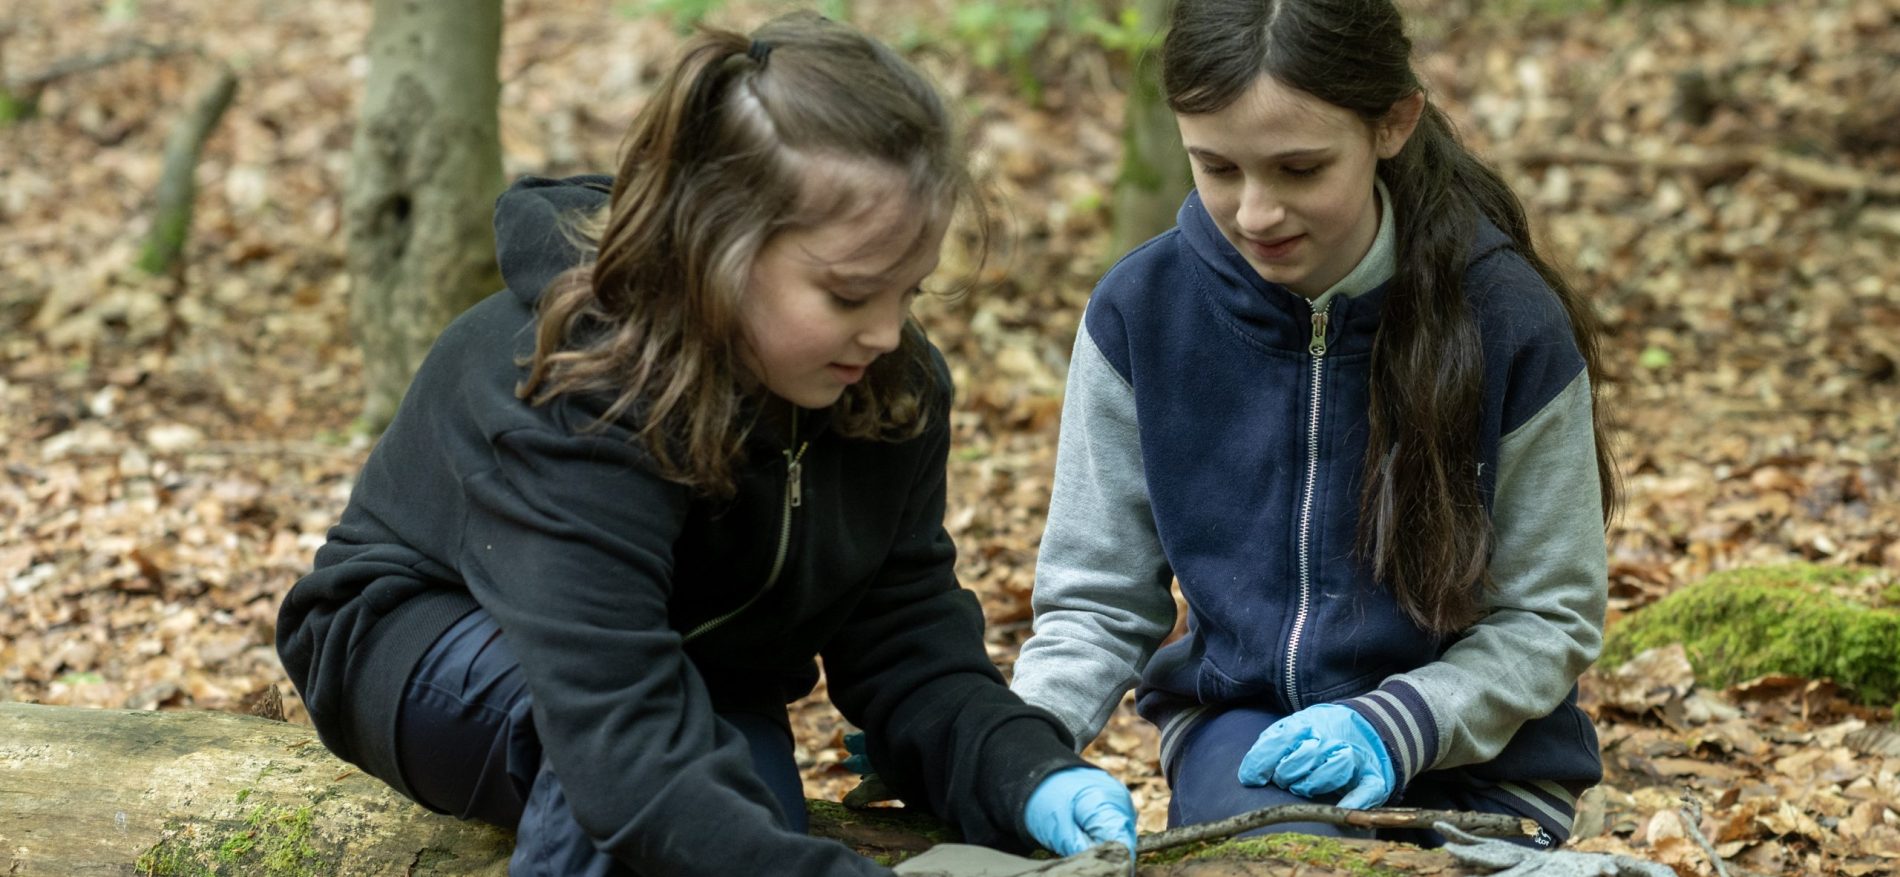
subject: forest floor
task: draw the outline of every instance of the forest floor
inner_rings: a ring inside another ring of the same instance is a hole
[[[370,441],[353,431],[361,369],[349,332],[341,211],[370,5],[176,0],[11,0],[0,17],[0,75],[19,77],[135,39],[203,50],[126,62],[52,83],[33,118],[0,129],[0,699],[105,707],[236,710],[270,690],[300,711],[271,647],[276,607],[341,509]],[[1477,13],[1477,1],[1414,0],[1421,66],[1436,97],[1525,197],[1537,227],[1603,317],[1627,504],[1611,529],[1612,622],[1717,569],[1791,561],[1866,567],[1869,589],[1892,584],[1900,569],[1900,213],[1889,184],[1900,163],[1900,0],[1573,4],[1561,15],[1528,0]],[[1034,99],[948,41],[915,51],[970,124],[976,168],[1004,206],[1009,234],[982,291],[919,308],[959,379],[949,525],[961,548],[960,572],[990,614],[992,656],[1006,669],[1027,632],[1028,596],[1047,499],[1066,356],[1090,286],[1110,257],[1104,204],[1116,173],[1126,61],[1085,40],[1053,36],[1024,61],[1043,87]],[[1900,851],[1900,745],[1887,711],[1851,706],[1826,680],[1770,679],[1717,691],[1697,688],[1677,655],[1590,673],[1583,691],[1605,745],[1606,783],[1585,799],[1576,845],[1658,858],[1687,875],[1714,871],[1678,815],[1685,795],[1701,813],[1699,826],[1734,869],[1781,875],[1889,874]],[[501,66],[503,139],[509,176],[610,169],[623,127],[679,37],[607,0],[509,0]],[[239,69],[242,90],[206,152],[189,266],[178,280],[143,279],[133,269],[170,125],[211,78],[215,60]],[[1132,785],[1149,830],[1166,820],[1153,731],[1124,708],[1088,752]],[[794,707],[809,792],[834,799],[847,787],[837,713],[815,696]],[[916,39],[946,4],[858,1],[857,16],[891,40]],[[739,25],[758,19],[759,3],[726,16]]]

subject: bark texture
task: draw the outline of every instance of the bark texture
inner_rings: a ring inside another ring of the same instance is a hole
[[[501,29],[501,0],[437,3],[414,0],[375,0],[373,26],[368,40],[369,72],[353,149],[351,178],[346,198],[348,264],[352,282],[351,322],[364,356],[366,394],[363,423],[374,431],[386,426],[422,358],[441,329],[455,316],[500,286],[491,227],[492,205],[503,186],[499,144],[497,63]]]
[[[1179,205],[1192,185],[1187,156],[1182,146],[1173,114],[1161,89],[1157,35],[1151,51],[1138,60],[1125,109],[1122,164],[1113,196],[1111,258],[1118,258],[1152,236],[1171,228]],[[1137,0],[1136,7],[1142,23],[1158,31],[1166,24],[1169,0]]]
[[[328,753],[308,727],[225,713],[97,710],[0,703],[0,873],[11,875],[112,875],[139,874],[504,875],[512,838],[503,831],[432,814]]]

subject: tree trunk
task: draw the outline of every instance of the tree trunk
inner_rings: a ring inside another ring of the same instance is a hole
[[[501,0],[442,3],[408,0],[376,0],[368,48],[370,66],[352,157],[352,173],[347,195],[348,265],[352,283],[351,321],[364,356],[366,395],[363,424],[376,431],[386,426],[422,358],[442,328],[459,313],[499,287],[490,217],[494,200],[503,187],[498,126],[498,58],[501,29]]]
[[[1111,259],[1120,257],[1147,239],[1171,227],[1181,201],[1192,186],[1187,157],[1180,142],[1176,122],[1162,92],[1157,51],[1149,51],[1137,60],[1125,109],[1122,162],[1114,194]],[[1142,24],[1158,33],[1166,21],[1170,0],[1137,0],[1136,8]],[[1158,38],[1152,43],[1158,51]]]
[[[307,726],[227,713],[104,710],[0,702],[0,873],[10,877],[148,874],[490,875],[504,876],[513,838],[502,830],[433,814],[330,754]],[[1248,839],[1183,860],[1168,852],[1144,861],[1139,873],[1148,877],[1285,874],[1295,865],[1302,877],[1363,874],[1370,865],[1447,877],[1466,874],[1441,853],[1388,844],[1281,836],[1276,840]],[[834,803],[811,801],[812,834],[841,840],[861,853],[891,861],[956,838],[934,819],[901,809],[846,810]]]

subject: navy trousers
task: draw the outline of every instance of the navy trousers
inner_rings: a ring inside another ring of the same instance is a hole
[[[1261,733],[1282,717],[1281,713],[1258,707],[1231,707],[1190,727],[1164,766],[1170,786],[1169,827],[1175,827],[1218,820],[1270,806],[1303,803],[1337,803],[1338,793],[1307,799],[1275,785],[1251,787],[1240,784],[1236,776],[1241,761]],[[1515,843],[1541,849],[1554,847],[1567,836],[1569,825],[1555,826],[1541,813],[1533,812],[1514,797],[1470,785],[1440,779],[1427,772],[1407,787],[1404,800],[1388,802],[1389,806],[1475,811],[1533,818],[1543,828],[1535,838],[1511,839]],[[1281,823],[1257,829],[1247,834],[1287,832],[1401,841],[1427,847],[1443,846],[1444,839],[1437,831],[1353,829],[1318,823]]]
[[[423,806],[464,819],[475,819],[516,831],[516,847],[510,865],[510,875],[610,877],[634,874],[597,848],[571,815],[560,779],[546,761],[531,717],[532,695],[498,625],[485,610],[477,609],[449,628],[427,652],[409,681],[398,719],[398,761],[404,778]],[[788,727],[782,719],[744,713],[720,713],[720,718],[740,730],[749,744],[754,768],[777,799],[787,829],[807,831],[805,800]]]

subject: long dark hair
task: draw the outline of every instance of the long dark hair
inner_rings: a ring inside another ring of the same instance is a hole
[[[1363,468],[1357,550],[1417,624],[1439,633],[1456,632],[1477,619],[1481,587],[1487,586],[1492,530],[1479,491],[1476,429],[1483,392],[1483,358],[1479,328],[1465,301],[1464,274],[1479,215],[1498,226],[1561,300],[1588,370],[1593,402],[1603,382],[1594,313],[1534,245],[1522,204],[1499,175],[1464,148],[1448,118],[1427,99],[1415,131],[1397,156],[1379,161],[1378,174],[1390,194],[1396,225],[1396,267],[1372,352],[1369,444]],[[1398,102],[1424,91],[1411,65],[1411,43],[1391,0],[1177,0],[1163,47],[1163,83],[1171,109],[1180,114],[1206,114],[1227,107],[1263,75],[1356,114],[1371,127],[1385,123]],[[1606,525],[1618,502],[1618,485],[1602,405],[1593,405],[1598,468]]]
[[[750,35],[708,28],[687,42],[678,61],[632,122],[609,203],[600,215],[583,218],[572,231],[595,258],[558,279],[542,294],[535,350],[517,394],[540,405],[563,393],[604,393],[612,400],[600,422],[637,416],[636,434],[666,477],[713,495],[730,494],[733,468],[751,423],[744,415],[748,393],[763,392],[746,379],[739,317],[753,260],[772,235],[846,216],[868,196],[825,162],[893,167],[907,182],[907,198],[923,216],[916,247],[934,242],[930,235],[959,204],[977,211],[975,226],[985,242],[989,225],[958,151],[948,112],[929,81],[889,48],[847,26],[810,14],[794,13],[769,22]],[[866,376],[833,405],[833,428],[847,436],[895,440],[920,433],[935,405],[926,339],[915,322],[907,319],[898,350],[875,361]]]

